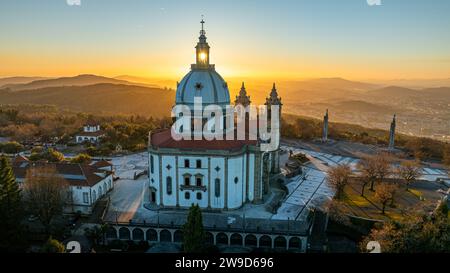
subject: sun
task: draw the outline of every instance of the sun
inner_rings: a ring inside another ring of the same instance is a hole
[[[204,61],[204,59],[205,61],[207,56],[206,53],[203,52],[199,54],[199,56],[200,60]]]

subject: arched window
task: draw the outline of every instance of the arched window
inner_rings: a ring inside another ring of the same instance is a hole
[[[171,176],[168,176],[166,179],[166,189],[167,195],[171,195],[172,193],[172,180]]]
[[[185,192],[185,199],[190,199],[190,193],[189,192]]]
[[[186,175],[188,174],[184,175],[184,184],[185,186],[189,186],[190,184],[190,175]]]
[[[239,181],[238,177],[235,177],[234,179],[234,183],[237,184]]]
[[[151,154],[150,159],[150,170],[153,175],[154,172],[154,158]]]
[[[201,187],[202,185],[202,177],[201,176],[197,176],[196,179],[196,186]]]
[[[215,180],[215,195],[216,197],[220,197],[220,180],[221,179],[217,178]]]
[[[198,192],[196,195],[197,200],[201,200],[202,198],[202,196],[201,192]]]

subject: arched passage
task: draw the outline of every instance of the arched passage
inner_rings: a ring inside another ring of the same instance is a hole
[[[245,237],[245,246],[247,246],[256,247],[257,245],[257,239],[255,235],[250,234]]]
[[[228,236],[224,233],[218,233],[216,236],[216,244],[223,244],[228,245]]]
[[[143,241],[144,239],[144,233],[142,229],[138,228],[134,228],[132,232],[132,236],[133,240],[139,241]]]
[[[282,248],[286,249],[287,243],[285,237],[281,236],[279,236],[275,238],[274,243],[274,247],[277,248]]]
[[[172,237],[170,231],[164,229],[160,231],[160,242],[172,242]]]
[[[147,241],[157,241],[158,239],[157,233],[156,230],[152,229],[148,229],[146,233]]]
[[[243,239],[241,235],[237,233],[235,233],[231,235],[230,240],[230,245],[237,245],[242,246],[242,243]]]
[[[174,242],[182,242],[183,240],[183,232],[180,230],[176,230],[174,233]]]
[[[209,232],[205,232],[205,244],[213,245],[214,243],[214,236],[213,234]]]
[[[129,229],[125,227],[121,227],[119,230],[119,239],[124,240],[130,240],[130,233]]]
[[[289,249],[300,249],[301,245],[301,240],[297,237],[292,237],[291,239],[290,237],[289,244]]]
[[[259,247],[267,247],[271,248],[272,244],[270,243],[272,243],[272,239],[268,236],[266,235],[264,235],[260,237],[259,242]]]
[[[109,239],[117,239],[117,232],[115,228],[111,227],[109,227],[106,232],[106,238]]]

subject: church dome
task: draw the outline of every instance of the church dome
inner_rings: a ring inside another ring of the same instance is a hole
[[[201,97],[203,106],[212,104],[224,106],[230,104],[230,97],[227,84],[221,76],[215,71],[215,67],[209,63],[209,52],[210,48],[206,40],[205,31],[203,27],[204,21],[201,21],[202,27],[200,34],[199,41],[196,46],[196,63],[191,65],[191,70],[181,81],[177,86],[176,99],[176,105],[190,105],[194,104],[194,97]]]
[[[176,95],[176,104],[185,104],[187,105],[194,104],[194,97],[201,97],[203,105],[215,104],[220,105],[226,105],[230,104],[230,96],[227,84],[221,76],[212,68],[208,69],[193,69],[184,77],[178,85]]]

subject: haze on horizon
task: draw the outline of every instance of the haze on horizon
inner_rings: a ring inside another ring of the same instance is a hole
[[[194,49],[198,36],[200,16],[204,13],[206,32],[211,49],[211,61],[217,65],[217,69],[224,77],[281,80],[322,77],[341,77],[356,80],[421,79],[450,78],[450,16],[450,1],[442,0],[431,1],[421,0],[382,0],[381,6],[369,6],[366,0],[313,0],[214,1],[194,0],[190,1],[98,0],[81,0],[79,5],[68,5],[76,1],[59,0],[23,1],[3,0],[0,4],[0,35],[5,38],[0,45],[0,77],[17,76],[70,76],[87,73],[107,76],[130,75],[141,77],[180,79],[189,69],[189,64],[194,62]]]

